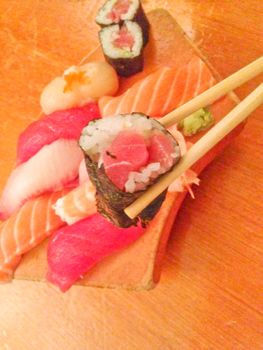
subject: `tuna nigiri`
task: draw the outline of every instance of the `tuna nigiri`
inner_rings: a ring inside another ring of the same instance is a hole
[[[94,214],[88,218],[70,226],[60,229],[52,237],[48,246],[48,270],[47,279],[52,283],[59,287],[61,291],[65,292],[67,290],[89,270],[100,261],[106,257],[129,245],[138,239],[144,233],[144,229],[140,226],[122,229],[115,226],[99,214]]]
[[[163,67],[139,81],[121,95],[116,97],[104,97],[100,98],[99,103],[100,110],[103,117],[111,116],[119,114],[137,112],[143,113],[152,117],[158,117],[164,115],[199,94],[213,85],[215,81],[209,70],[200,58],[195,57],[186,65],[174,68]]]
[[[23,131],[19,137],[17,151],[17,164],[19,164],[26,161],[34,155],[44,146],[50,144],[60,138],[77,140],[79,138],[81,131],[85,125],[92,120],[100,117],[98,105],[94,103],[91,103],[79,108],[74,108],[55,112],[32,123]]]
[[[60,192],[47,194],[25,203],[19,211],[15,214],[14,214],[0,226],[0,281],[4,281],[11,279],[14,271],[20,261],[22,255],[30,250],[41,242],[55,230],[59,228],[65,224],[55,213],[52,209],[52,206],[60,196],[62,196],[68,192],[65,190]]]
[[[78,174],[79,165],[83,157],[82,153],[76,140],[70,140],[60,139],[44,147],[26,162],[21,164],[13,170],[4,188],[0,201],[0,219],[6,219],[14,212],[21,207],[24,202],[28,199],[46,192],[63,188],[67,184],[75,179]]]

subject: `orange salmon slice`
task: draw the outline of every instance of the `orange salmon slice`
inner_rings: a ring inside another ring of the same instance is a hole
[[[206,90],[214,84],[215,80],[203,61],[198,57],[193,57],[188,64],[173,68],[165,67],[160,68],[155,72],[140,80],[133,85],[121,95],[116,97],[102,97],[99,101],[99,105],[102,117],[112,116],[119,114],[137,112],[143,113],[152,117],[159,117],[164,115]]]
[[[11,279],[14,271],[20,261],[22,255],[29,251],[40,243],[46,238],[55,230],[66,224],[54,213],[52,206],[60,196],[66,195],[67,190],[46,194],[37,198],[27,202],[14,214],[11,217],[1,224],[0,229],[0,281],[5,281]]]

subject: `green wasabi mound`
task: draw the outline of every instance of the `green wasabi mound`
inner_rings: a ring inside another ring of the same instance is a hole
[[[204,108],[202,108],[182,120],[178,123],[178,127],[182,132],[185,136],[191,136],[196,134],[197,133],[210,127],[214,124],[214,119],[212,115],[208,109]]]

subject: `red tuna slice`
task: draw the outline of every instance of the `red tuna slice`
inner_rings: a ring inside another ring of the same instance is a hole
[[[146,143],[143,136],[139,134],[132,131],[124,131],[119,133],[110,146],[105,152],[103,160],[104,166],[107,166],[117,162],[126,161],[131,163],[134,171],[139,170],[143,166],[147,164],[149,156]]]
[[[113,163],[105,167],[105,171],[108,177],[114,185],[118,188],[122,190],[124,190],[125,184],[127,182],[128,178],[130,172],[134,170],[131,163],[126,161],[120,161],[122,162]]]
[[[131,49],[135,42],[133,35],[128,30],[126,26],[123,26],[120,30],[118,34],[118,36],[113,42],[114,46],[118,48],[127,48]]]
[[[122,15],[127,13],[130,7],[130,0],[118,0],[113,7],[111,12],[108,13],[107,17],[114,22],[117,23],[120,21]]]
[[[150,142],[149,151],[150,157],[149,162],[151,163],[158,162],[162,165],[161,166],[166,168],[166,169],[170,168],[173,164],[174,160],[171,155],[175,151],[174,149],[174,145],[171,139],[163,134],[155,134],[150,138]]]
[[[72,139],[77,140],[79,137],[82,129],[92,120],[100,117],[98,105],[94,103],[91,103],[83,107],[64,110],[55,112],[47,116],[45,116],[41,119],[34,122],[27,127],[20,136],[18,141],[17,156],[17,164],[20,164],[26,161],[36,154],[42,147],[51,143],[61,138],[66,139]]]
[[[124,131],[119,133],[110,146],[105,152],[103,158],[103,162],[106,174],[110,179],[118,188],[123,189],[125,184],[128,179],[129,172],[138,170],[147,164],[149,157],[149,155],[145,141],[142,135],[136,133],[131,131]]]
[[[59,287],[61,291],[66,292],[72,285],[72,284],[81,278],[96,264],[106,257],[129,245],[141,237],[145,230],[140,226],[123,229],[115,226],[99,214],[95,214],[87,218],[72,225],[58,230],[52,237],[49,243],[47,255],[48,263],[48,269],[47,278],[50,282]]]

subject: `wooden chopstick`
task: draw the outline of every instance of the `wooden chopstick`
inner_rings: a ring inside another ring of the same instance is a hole
[[[132,219],[134,218],[145,208],[159,195],[168,188],[171,183],[201,158],[215,145],[239,124],[245,120],[249,114],[253,112],[259,105],[263,103],[263,82],[249,95],[228,114],[203,136],[200,140],[196,142],[175,167],[172,171],[162,176],[158,182],[152,186],[133,203],[123,211]]]
[[[209,105],[221,97],[232,91],[234,89],[240,86],[254,77],[263,72],[263,55],[261,57],[249,64],[212,87],[194,98],[190,101],[179,107],[162,118],[157,121],[161,122],[165,127],[168,127],[184,118],[188,116],[199,109]]]

